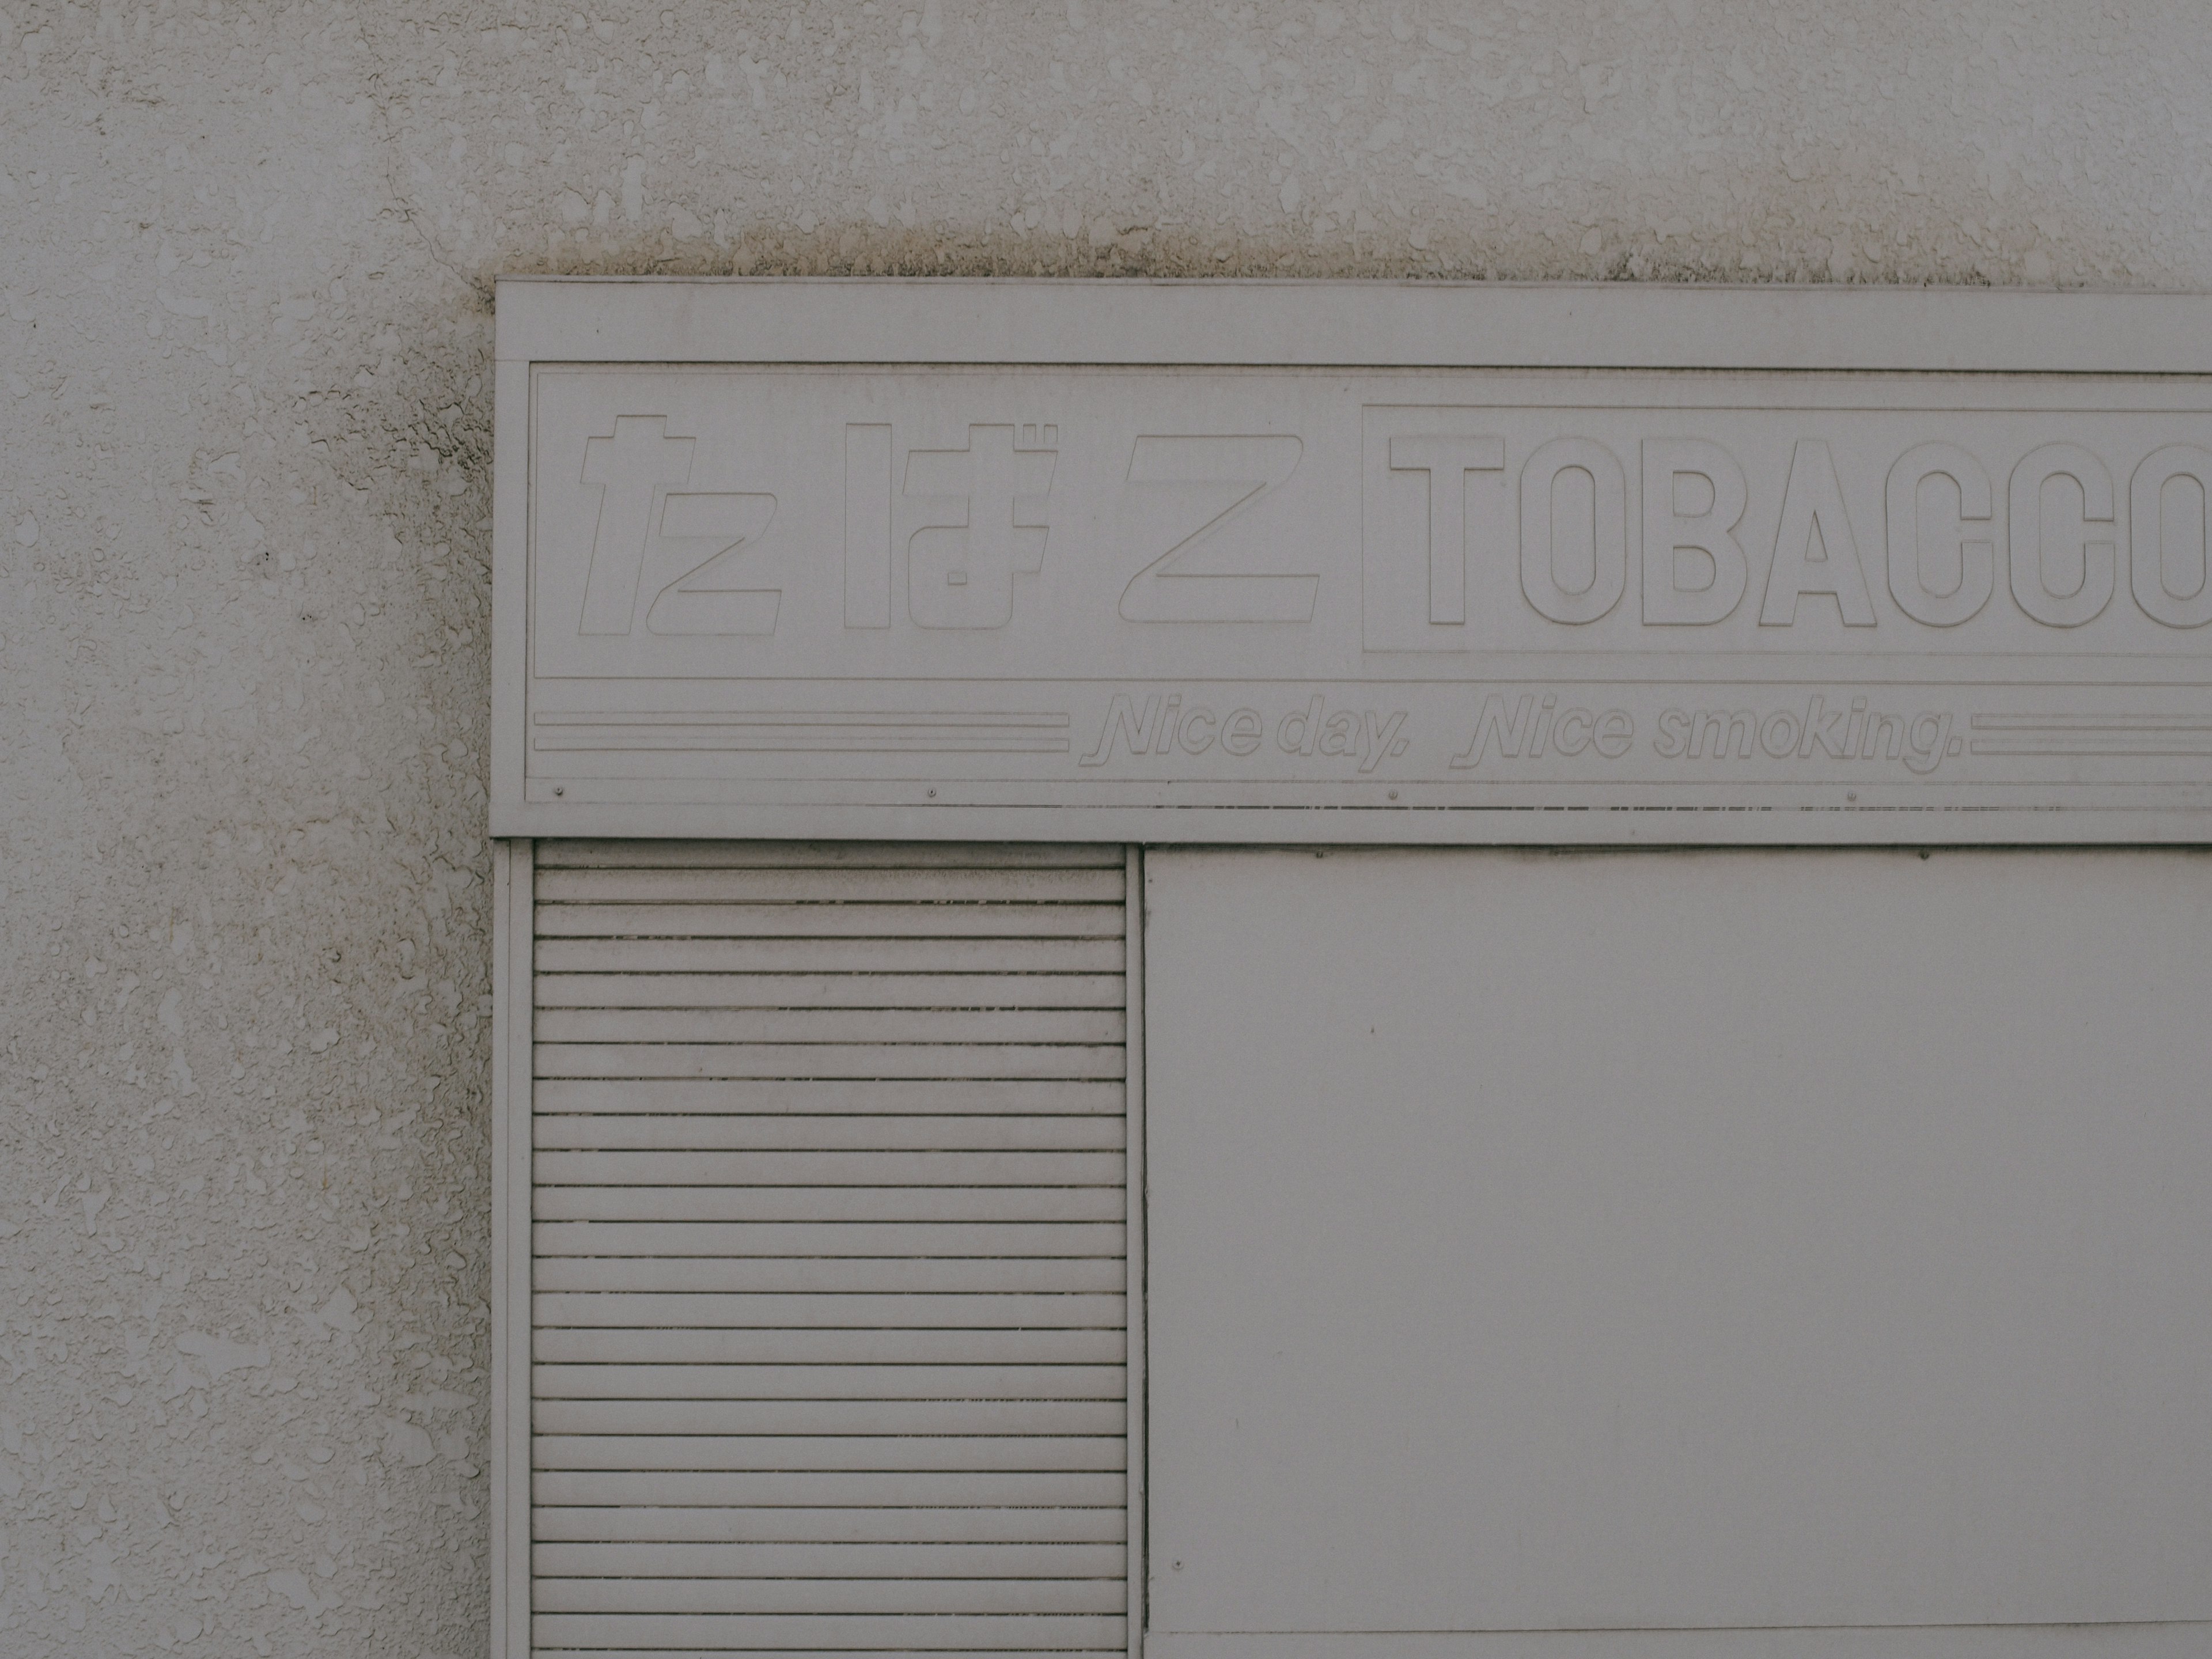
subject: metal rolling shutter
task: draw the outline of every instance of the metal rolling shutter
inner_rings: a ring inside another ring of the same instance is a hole
[[[817,847],[630,842],[540,842],[535,881],[532,1601],[534,1650],[667,1656],[671,1650],[1124,1653],[1127,1631],[1126,921],[1122,849]]]

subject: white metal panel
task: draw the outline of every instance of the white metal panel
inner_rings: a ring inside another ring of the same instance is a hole
[[[1146,860],[1151,1172],[1151,1649],[1184,1659],[1533,1659],[1536,1656],[2166,1655],[2212,1650],[2212,859],[2178,852],[1875,854],[1153,853]]]
[[[2204,1625],[2188,1623],[2119,1625],[1723,1630],[1340,1633],[1321,1636],[1152,1634],[1146,1644],[1151,1659],[2202,1659],[2209,1646]]]
[[[2205,296],[1348,285],[607,282],[504,285],[501,428],[527,431],[526,510],[499,518],[501,696],[491,805],[499,833],[1462,842],[1836,842],[2201,840],[2212,800],[2212,682],[2203,672],[2212,439]],[[743,927],[759,884],[734,866],[637,890],[714,892]],[[1081,871],[1026,870],[1042,891]],[[986,872],[940,866],[947,891]]]
[[[531,1618],[538,1652],[1095,1652],[1127,1644],[1130,1427],[1125,855],[1121,850],[546,843],[537,849],[532,1197]]]
[[[2136,374],[2212,373],[2203,295],[1754,284],[1191,280],[585,278],[523,276],[499,279],[496,356],[503,364],[550,360],[618,362],[1155,364],[1732,369],[1924,370]]]

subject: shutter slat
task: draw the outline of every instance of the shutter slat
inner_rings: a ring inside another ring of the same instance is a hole
[[[742,1435],[1124,1435],[1127,1428],[1127,1408],[1121,1401],[722,1401],[622,1399],[611,1401],[538,1401],[533,1413],[533,1429],[542,1435],[636,1434]]]
[[[1121,937],[1124,916],[1121,904],[948,902],[939,904],[541,904],[536,915],[539,937],[664,938],[963,938],[979,939]]]
[[[659,1543],[591,1544],[539,1543],[532,1553],[533,1572],[541,1577],[599,1576],[628,1578],[954,1578],[1036,1577],[1049,1579],[1121,1578],[1127,1570],[1127,1551],[1123,1544],[1030,1542],[1009,1543],[846,1544]]]
[[[1126,1212],[1126,1198],[1120,1188],[755,1187],[748,1188],[647,1187],[542,1187],[533,1194],[534,1216],[540,1220],[782,1221],[919,1222],[954,1221],[1016,1222],[1120,1219]]]
[[[575,1654],[579,1659],[703,1659],[707,1655],[742,1654],[744,1659],[822,1659],[823,1650],[757,1647],[729,1648],[680,1644],[673,1653],[666,1646],[652,1648],[592,1646],[580,1649],[533,1646],[533,1654]],[[1076,1648],[990,1650],[938,1649],[929,1650],[931,1659],[1017,1659],[1024,1653],[1034,1655],[1036,1659],[1129,1659],[1125,1647],[1103,1650]],[[891,1659],[909,1650],[903,1649],[872,1649],[862,1647],[833,1650],[840,1653]]]
[[[541,1115],[533,1126],[534,1144],[540,1150],[952,1151],[1120,1151],[1126,1144],[1126,1121],[1119,1116],[964,1116],[627,1115]]]
[[[553,1649],[538,1646],[532,1652],[546,1654],[575,1654],[579,1659],[704,1659],[704,1655],[743,1654],[743,1659],[822,1659],[822,1650],[745,1647],[742,1649],[685,1646],[672,1653],[665,1648],[614,1648],[594,1646],[586,1649]],[[1035,1659],[1129,1659],[1126,1649],[1096,1650],[1054,1648],[1030,1650],[930,1650],[930,1659],[1017,1659],[1024,1653],[1035,1655]],[[834,1650],[855,1656],[880,1656],[882,1659],[895,1659],[908,1650],[850,1648]]]
[[[942,1114],[1073,1115],[1122,1116],[1124,1089],[1119,1079],[830,1079],[796,1078],[717,1080],[542,1080],[534,1086],[534,1111],[539,1115],[572,1113],[612,1114]]]
[[[1021,1149],[1007,1151],[653,1151],[634,1150],[556,1151],[541,1153],[536,1160],[536,1178],[545,1188],[589,1185],[613,1187],[720,1185],[757,1187],[805,1186],[823,1187],[901,1186],[938,1188],[1116,1187],[1121,1183],[1125,1155],[1119,1151],[1067,1152]]]
[[[534,1645],[533,1654],[575,1654],[578,1659],[704,1659],[708,1655],[743,1654],[743,1659],[822,1659],[823,1649],[702,1647],[681,1644],[675,1653],[665,1648],[607,1647],[596,1645],[583,1649],[556,1649]],[[1126,1649],[1049,1648],[981,1650],[953,1649],[930,1650],[930,1659],[1016,1659],[1025,1652],[1039,1659],[1129,1659]],[[881,1659],[895,1659],[909,1650],[848,1648],[833,1650],[855,1656],[879,1656]]]
[[[1113,1617],[790,1614],[548,1613],[532,1617],[532,1646],[541,1649],[586,1649],[615,1659],[605,1649],[685,1650],[787,1648],[799,1653],[824,1649],[938,1652],[953,1649],[1000,1653],[1010,1650],[1121,1650],[1125,1643],[1126,1619]]]
[[[1126,1440],[1121,1437],[927,1436],[752,1436],[619,1434],[576,1436],[538,1435],[532,1441],[533,1468],[541,1470],[761,1472],[1034,1471],[1120,1472],[1126,1468]]]
[[[1078,1507],[1121,1505],[1126,1499],[1126,1477],[1119,1472],[952,1471],[705,1472],[695,1470],[556,1471],[535,1472],[532,1482],[536,1502],[561,1505],[701,1504],[720,1507],[957,1506]]]
[[[1118,849],[562,842],[538,846],[533,1077],[532,1638],[538,1650],[643,1659],[691,1655],[1097,1655],[1126,1650],[1127,1521],[1125,861]]]
[[[549,1258],[538,1262],[534,1287],[539,1293],[575,1291],[781,1293],[1097,1293],[1120,1296],[1126,1284],[1126,1263],[1121,1258],[902,1257],[800,1258]]]
[[[654,1079],[658,1078],[971,1079],[1120,1079],[1123,1074],[1125,1054],[1121,1046],[981,1044],[539,1044],[533,1046],[534,1074],[540,1078]]]
[[[647,981],[665,975],[742,974],[951,974],[1120,975],[1125,965],[1125,949],[1118,934],[1111,937],[1007,939],[944,938],[691,938],[686,939],[540,938],[534,959],[538,973],[633,974]]]
[[[1127,1326],[1125,1295],[867,1293],[760,1294],[591,1292],[537,1294],[532,1318],[541,1328],[891,1328],[1121,1329]]]
[[[539,1221],[533,1228],[534,1249],[538,1256],[615,1257],[619,1256],[813,1258],[912,1256],[919,1258],[1006,1256],[1012,1257],[1121,1258],[1126,1250],[1126,1223],[1118,1217],[1112,1222],[945,1222],[850,1224],[796,1222]]]
[[[533,1358],[547,1364],[776,1364],[929,1365],[969,1364],[1118,1365],[1125,1360],[1125,1333],[1118,1330],[952,1330],[850,1328],[750,1329],[539,1329],[534,1333]]]
[[[985,1543],[1127,1543],[1127,1512],[1121,1506],[1029,1509],[998,1507],[812,1508],[795,1506],[772,1508],[618,1506],[579,1507],[547,1506],[536,1511],[534,1536],[541,1540],[624,1543],[642,1541],[851,1544],[858,1542],[908,1544]]]
[[[792,1009],[796,1008],[1074,1008],[1122,1011],[1127,1002],[1123,976],[1108,973],[912,973],[856,971],[846,973],[647,973],[545,971],[535,976],[533,993],[539,1008]]]
[[[1119,847],[1082,844],[928,843],[655,841],[579,839],[537,842],[534,861],[538,868],[658,868],[930,869],[1123,868],[1123,855]]]
[[[535,1035],[539,1044],[666,1043],[679,1044],[1110,1044],[1123,1041],[1121,1009],[993,1007],[898,1008],[859,1006],[828,1008],[543,1008],[537,1016]]]
[[[1123,871],[1116,866],[1082,869],[937,868],[750,869],[666,868],[540,869],[536,878],[536,896],[540,905],[571,903],[655,904],[867,903],[1118,903],[1123,897]]]
[[[1126,1373],[1119,1363],[920,1363],[863,1364],[538,1363],[533,1370],[533,1393],[538,1399],[627,1400],[690,1399],[702,1401],[785,1400],[876,1401],[889,1400],[1026,1401],[1046,1400],[1126,1401]]]
[[[665,1648],[612,1648],[597,1645],[586,1649],[553,1649],[538,1646],[532,1650],[538,1653],[574,1653],[581,1659],[702,1659],[703,1655],[742,1654],[744,1659],[821,1659],[823,1650],[763,1648],[750,1645],[741,1649],[682,1645],[676,1654]],[[1031,1650],[931,1650],[930,1659],[1013,1659],[1025,1652],[1036,1655],[1036,1659],[1128,1659],[1126,1648],[1103,1650],[1051,1648]],[[879,1655],[887,1659],[908,1650],[858,1648],[835,1650],[856,1656]]]
[[[533,1602],[543,1613],[817,1613],[831,1596],[842,1613],[1009,1615],[1117,1613],[1127,1603],[1123,1583],[1089,1578],[1005,1577],[968,1579],[933,1577],[847,1579],[830,1586],[811,1578],[703,1577],[635,1579],[567,1576],[539,1577],[533,1585]]]
[[[653,1648],[593,1646],[582,1649],[556,1649],[533,1645],[535,1654],[574,1654],[578,1659],[706,1659],[706,1656],[742,1655],[744,1659],[822,1659],[823,1650],[749,1646],[736,1648],[679,1644],[675,1652],[664,1646]],[[1018,1659],[1024,1654],[1034,1655],[1036,1659],[1128,1659],[1127,1649],[1105,1649],[1065,1648],[993,1650],[939,1649],[929,1650],[930,1659]],[[872,1649],[862,1647],[832,1650],[860,1659],[895,1659],[909,1649]]]

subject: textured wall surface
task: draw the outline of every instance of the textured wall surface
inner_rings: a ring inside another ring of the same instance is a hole
[[[483,773],[486,708],[489,276],[514,270],[1455,276],[2212,286],[2212,37],[2197,0],[2110,5],[1686,0],[1342,4],[626,3],[0,0],[0,1653],[475,1655],[487,1632],[488,950]]]

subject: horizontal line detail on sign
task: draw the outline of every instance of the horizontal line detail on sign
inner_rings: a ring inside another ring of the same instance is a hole
[[[2112,713],[2074,714],[1992,714],[1972,715],[1970,752],[1978,755],[2076,756],[2212,756],[2212,720],[2179,714]]]
[[[539,712],[533,716],[533,749],[538,751],[668,750],[917,753],[1006,752],[1067,753],[1071,716],[1064,712],[832,711]]]
[[[724,725],[793,726],[871,726],[1015,727],[1019,726],[1066,727],[1071,717],[1064,713],[1006,711],[715,711],[570,713],[542,711],[532,717],[539,726]]]

